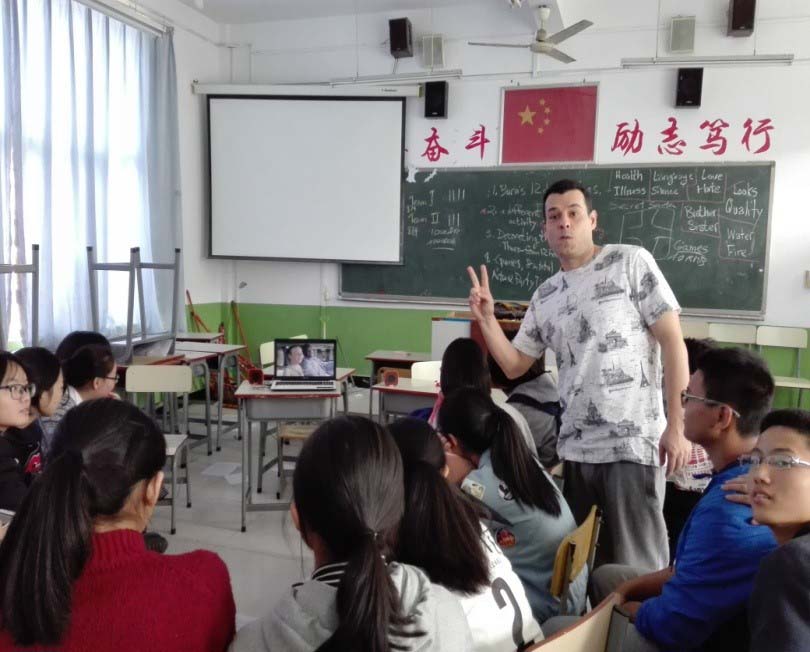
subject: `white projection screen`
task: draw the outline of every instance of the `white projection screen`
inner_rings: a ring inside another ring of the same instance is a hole
[[[213,258],[246,259],[269,259],[401,263],[401,231],[405,106],[403,97],[266,96],[237,96],[209,95],[208,100],[209,133],[210,205],[209,256]]]

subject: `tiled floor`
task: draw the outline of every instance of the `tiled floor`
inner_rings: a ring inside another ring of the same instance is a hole
[[[292,584],[310,575],[312,571],[312,553],[303,545],[287,511],[248,513],[247,532],[241,533],[240,485],[232,485],[224,478],[201,474],[215,462],[241,463],[241,442],[235,440],[235,431],[222,436],[222,450],[208,457],[204,445],[194,449],[191,456],[191,477],[192,509],[185,508],[185,487],[179,487],[176,534],[170,535],[170,507],[157,507],[150,528],[166,536],[169,541],[168,554],[177,554],[201,548],[218,553],[229,568],[238,613],[242,618],[258,617],[267,612]],[[368,390],[353,390],[350,397],[350,412],[368,415]],[[265,475],[265,493],[256,496],[255,502],[274,499],[277,486],[276,474],[272,470]],[[253,446],[257,451],[258,427],[254,426]],[[231,410],[225,412],[227,418],[234,419],[235,412]],[[289,499],[291,482],[287,482],[286,498]],[[274,440],[268,440],[268,448],[275,449]],[[201,426],[194,424],[192,432],[199,432]],[[257,455],[254,451],[254,465]]]

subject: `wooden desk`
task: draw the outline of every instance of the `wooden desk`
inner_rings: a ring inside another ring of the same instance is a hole
[[[240,377],[238,358],[237,352],[247,348],[243,345],[220,344],[205,342],[182,342],[175,347],[175,354],[192,355],[200,353],[208,353],[213,354],[217,357],[218,381],[218,418],[216,450],[221,451],[220,439],[223,432],[223,421],[222,417],[224,393],[224,369],[230,366],[234,371],[237,386],[239,385]],[[228,422],[228,427],[225,432],[236,428],[237,424]]]
[[[335,399],[341,396],[340,391],[296,394],[288,392],[274,392],[264,385],[256,387],[244,380],[235,393],[238,403],[238,422],[239,434],[242,440],[242,454],[241,531],[246,532],[246,514],[250,511],[286,511],[289,507],[289,501],[259,504],[252,504],[252,482],[253,475],[252,452],[252,421],[259,421],[263,436],[269,422],[299,421],[325,419],[333,416]],[[279,485],[279,496],[283,488],[285,473],[283,466],[284,459],[281,439],[277,436],[278,450],[275,462],[278,469]],[[260,467],[263,461],[259,460]],[[291,461],[295,458],[287,458]]]
[[[415,410],[433,407],[440,390],[439,385],[435,381],[415,380],[408,378],[400,378],[397,386],[387,386],[382,383],[375,384],[372,388],[372,392],[377,391],[379,399],[379,415],[381,424],[387,423],[389,414],[407,415]]]
[[[429,353],[399,351],[383,350],[376,350],[364,357],[371,362],[371,373],[369,379],[369,386],[371,388],[376,383],[378,370],[382,367],[387,366],[410,369],[411,365],[415,362],[427,361],[431,359]],[[373,391],[369,390],[369,418],[372,419]]]
[[[219,343],[223,343],[222,340],[225,334],[217,332],[213,333],[203,332],[178,332],[175,338],[177,342],[198,342]]]
[[[348,392],[349,380],[356,372],[356,368],[350,368],[336,367],[336,382],[338,383],[343,399],[343,410],[344,414],[348,415]],[[263,375],[266,380],[270,380],[274,378],[275,365],[269,365],[263,369]]]

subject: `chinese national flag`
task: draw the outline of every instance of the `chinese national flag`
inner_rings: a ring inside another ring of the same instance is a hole
[[[597,85],[585,86],[575,86],[508,89],[504,91],[501,160],[502,164],[538,162],[593,161],[596,121]]]

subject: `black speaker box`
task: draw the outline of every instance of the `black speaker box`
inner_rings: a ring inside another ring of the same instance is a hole
[[[676,106],[681,107],[699,107],[701,104],[703,68],[680,68],[678,71],[676,97]]]
[[[408,18],[389,19],[389,31],[390,49],[391,55],[395,58],[413,57],[412,28],[411,23]]]
[[[449,86],[447,81],[425,82],[425,118],[446,118],[448,106]]]
[[[754,30],[756,0],[730,0],[729,11],[729,21],[727,34],[733,36],[750,36]]]

